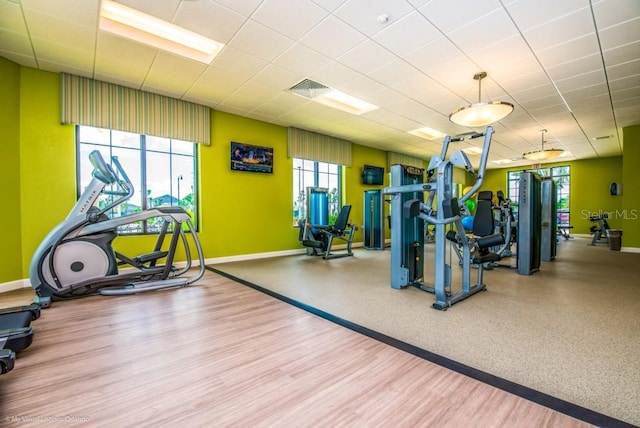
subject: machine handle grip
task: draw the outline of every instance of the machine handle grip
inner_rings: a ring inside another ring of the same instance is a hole
[[[93,167],[92,176],[98,179],[106,184],[111,184],[116,183],[117,179],[116,175],[111,167],[104,160],[101,154],[98,150],[93,150],[89,155],[89,159]]]

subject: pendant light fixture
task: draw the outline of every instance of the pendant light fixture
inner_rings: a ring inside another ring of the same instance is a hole
[[[472,77],[478,81],[478,103],[472,104],[468,106],[460,108],[450,114],[449,119],[453,122],[460,125],[471,127],[478,127],[485,126],[498,121],[510,114],[515,107],[510,103],[501,101],[485,102],[481,102],[481,80],[487,76],[487,72],[479,72]]]
[[[545,129],[541,129],[541,150],[529,152],[522,155],[525,159],[537,162],[544,161],[556,158],[560,156],[564,151],[561,149],[544,149],[544,145],[545,141],[544,138],[544,134],[548,131]]]

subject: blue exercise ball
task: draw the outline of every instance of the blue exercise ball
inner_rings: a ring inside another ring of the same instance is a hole
[[[472,230],[473,228],[474,216],[467,216],[462,219],[462,224],[466,231],[467,230]]]

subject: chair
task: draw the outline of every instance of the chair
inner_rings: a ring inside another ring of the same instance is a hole
[[[494,233],[495,229],[492,202],[492,191],[482,191],[478,193],[476,212],[474,219],[472,231],[475,237],[475,245],[476,247],[472,253],[471,262],[478,266],[478,277],[477,284],[482,284],[483,278],[483,268],[485,263],[501,261],[500,255],[490,251],[490,248],[504,244],[504,236],[499,233]]]
[[[351,205],[344,205],[341,210],[333,225],[327,226],[310,225],[303,220],[299,222],[300,230],[299,235],[299,239],[303,246],[307,247],[307,255],[323,255],[323,259],[340,258],[338,257],[353,256],[352,247],[353,233],[356,229],[354,226],[348,223],[351,207]],[[338,239],[346,242],[347,247],[345,252],[336,253],[331,251],[334,239]]]

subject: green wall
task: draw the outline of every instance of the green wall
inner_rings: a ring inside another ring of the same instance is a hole
[[[298,247],[297,233],[292,224],[293,197],[292,160],[287,157],[287,128],[217,111],[212,112],[212,145],[200,147],[200,189],[201,231],[200,236],[207,258],[287,250]],[[274,151],[274,161],[273,174],[265,174],[230,170],[230,141],[273,147]]]
[[[20,141],[19,137],[20,99],[20,67],[12,62],[0,57],[0,112],[0,127],[2,137],[0,143],[0,182],[3,188],[3,208],[0,212],[0,224],[4,225],[2,244],[0,248],[0,283],[16,280],[22,278],[22,261],[21,257],[22,249],[21,228],[20,183]]]
[[[544,165],[545,167],[570,165],[571,169],[570,220],[571,224],[575,228],[570,232],[580,234],[588,234],[590,227],[595,224],[589,221],[589,215],[597,215],[603,212],[609,213],[609,223],[612,228],[622,228],[622,220],[614,214],[622,209],[622,196],[611,196],[609,192],[609,185],[613,182],[622,182],[622,157],[610,157],[608,158],[590,159],[575,161],[550,163]],[[492,190],[495,196],[496,190],[502,190],[506,193],[507,172],[524,170],[522,167],[514,168],[496,169],[488,170],[482,188],[484,190]]]
[[[363,242],[364,210],[364,191],[376,189],[389,185],[389,169],[388,165],[387,152],[372,148],[354,144],[352,146],[352,166],[344,168],[345,173],[343,182],[345,191],[345,203],[352,204],[350,219],[358,228],[354,235],[354,242]],[[385,168],[384,181],[384,186],[374,186],[362,184],[362,168],[366,164]],[[385,216],[388,215],[389,204],[384,204]],[[387,227],[386,235],[388,238],[390,233]]]
[[[636,126],[623,128],[623,157],[622,174],[623,178],[622,195],[622,210],[620,214],[623,232],[622,239],[622,247],[629,247],[640,248],[640,180],[638,180],[638,170],[640,166],[640,125]]]
[[[31,68],[21,67],[20,92],[20,188],[22,232],[22,266],[23,278],[28,277],[28,266],[35,250],[48,231],[65,218],[75,201],[75,137],[73,125],[60,125],[59,98],[59,74],[40,71]]]

